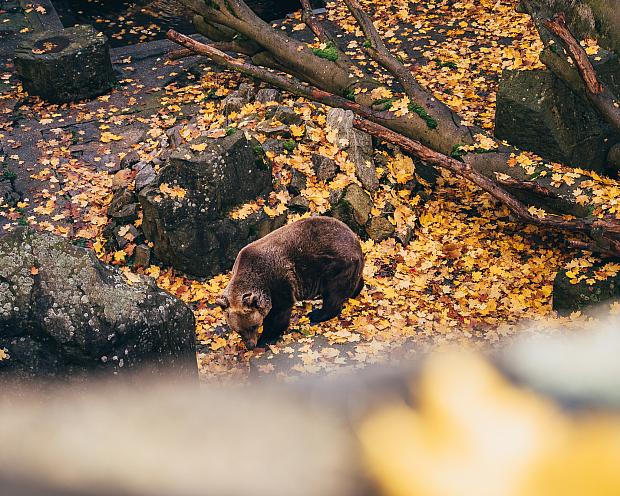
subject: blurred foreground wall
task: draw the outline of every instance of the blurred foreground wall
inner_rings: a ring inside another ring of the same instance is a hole
[[[618,495],[620,489],[620,320],[598,323],[596,330],[528,338],[502,353],[488,358],[461,352],[442,352],[396,368],[377,368],[331,378],[311,378],[292,384],[257,383],[225,389],[188,384],[139,381],[128,383],[111,382],[77,387],[48,386],[39,392],[13,391],[5,383],[0,391],[0,495],[76,495],[185,496],[198,495],[408,495]]]

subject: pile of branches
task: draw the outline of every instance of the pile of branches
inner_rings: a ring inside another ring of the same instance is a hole
[[[298,96],[330,106],[351,110],[356,114],[355,127],[394,145],[425,162],[474,183],[507,207],[517,220],[543,228],[556,229],[569,233],[568,242],[575,247],[614,257],[620,257],[620,220],[613,214],[598,211],[591,177],[575,172],[575,180],[559,184],[548,174],[532,175],[514,164],[514,157],[520,155],[520,151],[496,140],[478,127],[469,125],[457,114],[418,83],[411,68],[390,52],[369,16],[356,0],[343,0],[364,34],[362,50],[399,83],[406,96],[406,112],[399,112],[372,97],[373,90],[385,86],[347,55],[330,29],[326,29],[312,10],[309,0],[302,0],[302,19],[325,48],[318,50],[283,33],[262,20],[241,0],[178,0],[194,14],[194,23],[214,44],[204,44],[171,29],[168,38],[183,46],[185,54],[201,54],[224,67],[247,75]],[[552,50],[545,50],[542,59],[556,75],[587,98],[606,120],[620,132],[620,108],[618,100],[600,80],[582,47],[572,34],[561,11],[550,17],[542,16],[533,3],[523,0],[520,8],[528,9],[548,46],[555,45]],[[487,145],[480,149],[481,136]],[[585,193],[574,194],[579,189]]]

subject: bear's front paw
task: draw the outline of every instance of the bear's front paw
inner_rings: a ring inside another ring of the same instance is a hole
[[[310,323],[314,324],[326,321],[330,319],[334,316],[329,314],[322,309],[315,309],[308,314],[309,320],[310,318]]]

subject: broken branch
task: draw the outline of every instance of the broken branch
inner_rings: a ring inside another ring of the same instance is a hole
[[[603,92],[603,86],[599,80],[586,52],[574,37],[566,24],[565,15],[562,12],[553,18],[545,22],[545,26],[561,39],[578,70],[586,86],[588,92],[595,94],[599,94]]]

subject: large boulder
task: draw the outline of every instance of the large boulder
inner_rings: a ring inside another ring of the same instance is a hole
[[[15,67],[26,91],[31,94],[39,96],[48,101],[56,103],[70,102],[97,96],[107,92],[112,88],[115,78],[106,37],[90,26],[85,25],[52,31],[43,31],[30,35],[15,51]]]
[[[179,300],[158,288],[150,278],[135,275],[129,282],[119,270],[101,263],[92,251],[75,246],[65,239],[49,234],[41,234],[27,228],[20,228],[0,237],[0,347],[9,357],[0,362],[0,373],[9,372],[22,378],[70,376],[99,371],[105,375],[145,368],[153,372],[169,370],[182,375],[197,376],[194,319],[191,309]]]
[[[591,106],[579,96],[574,93],[548,70],[522,71],[505,70],[503,74],[497,96],[497,105],[495,127],[495,134],[499,139],[503,139],[520,148],[534,152],[546,159],[601,172],[605,169],[609,149],[618,141],[617,137]],[[605,70],[610,71],[609,66]]]
[[[283,225],[284,219],[268,217],[262,210],[247,216],[231,216],[231,212],[237,207],[267,194],[272,190],[271,165],[266,159],[259,143],[255,139],[250,139],[240,130],[227,137],[218,139],[205,138],[195,143],[180,147],[172,153],[168,161],[162,168],[153,183],[140,192],[139,198],[143,208],[143,229],[146,237],[154,243],[154,254],[161,261],[185,272],[200,276],[212,275],[230,269],[239,250],[248,243]]]

